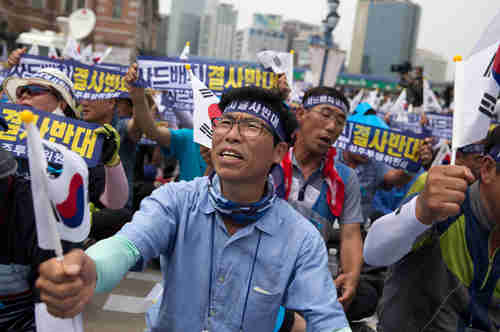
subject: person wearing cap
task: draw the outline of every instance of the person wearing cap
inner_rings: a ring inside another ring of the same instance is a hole
[[[362,262],[362,244],[360,226],[363,221],[360,190],[358,177],[352,169],[335,160],[336,150],[332,146],[340,135],[345,125],[349,108],[349,101],[336,89],[328,87],[315,87],[306,91],[304,95],[302,105],[296,112],[300,127],[296,133],[294,146],[287,153],[281,163],[273,172],[275,183],[281,196],[285,199],[318,229],[329,248],[334,235],[340,236],[340,247],[336,248],[340,254],[340,265],[338,262],[337,255],[330,249],[329,266],[336,287],[341,293],[340,300],[348,317],[351,321],[349,308],[355,297],[359,281]],[[341,233],[337,235],[333,228],[338,221]],[[365,299],[364,308],[370,307],[369,301]]]
[[[189,182],[168,183],[155,190],[151,196],[143,200],[140,209],[118,234],[89,248],[86,253],[76,250],[65,256],[63,265],[52,259],[41,266],[37,285],[50,313],[59,317],[71,317],[82,311],[95,292],[109,291],[118,284],[130,268],[143,265],[155,256],[164,255],[168,264],[163,271],[165,287],[159,317],[152,331],[271,331],[275,324],[280,304],[303,314],[310,331],[350,331],[327,266],[327,254],[322,238],[313,225],[277,196],[269,173],[272,165],[279,162],[287,150],[297,123],[284,108],[278,95],[257,86],[231,89],[223,95],[219,104],[223,115],[213,120],[214,132],[211,156],[216,172],[209,177],[199,177]]]
[[[27,78],[22,78],[15,76],[11,76],[5,79],[3,86],[3,90],[14,103],[31,107],[58,115],[77,118],[76,111],[75,97],[73,93],[73,84],[69,78],[62,72],[55,68],[47,67]]]
[[[394,213],[382,217],[369,230],[364,249],[364,256],[367,263],[378,266],[391,266],[385,285],[379,311],[379,331],[442,331],[446,332],[475,331],[498,331],[500,324],[500,211],[498,201],[500,194],[500,128],[495,128],[487,137],[477,179],[468,167],[455,165],[435,166],[430,169],[423,190],[407,198],[406,202]]]
[[[65,73],[55,68],[46,67],[27,78],[21,78],[13,76],[6,78],[2,85],[4,91],[12,102],[55,114],[72,118],[77,118],[76,103],[72,82]],[[101,205],[111,208],[119,208],[123,206],[128,195],[127,180],[120,160],[117,156],[119,137],[118,133],[112,128],[105,126],[97,129],[96,133],[104,136],[104,142],[101,160],[103,165],[89,169],[89,201],[94,204]],[[25,53],[26,48],[14,50],[9,56],[8,63],[10,67],[19,64],[21,55]],[[28,176],[27,160],[19,160],[19,175]],[[52,171],[59,172],[60,170],[51,167]]]

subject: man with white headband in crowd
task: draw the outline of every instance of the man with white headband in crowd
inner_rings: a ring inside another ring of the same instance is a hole
[[[37,285],[50,313],[59,317],[71,317],[82,311],[95,292],[108,291],[115,287],[131,267],[139,266],[160,255],[164,255],[168,264],[163,271],[165,288],[158,320],[151,331],[271,331],[275,324],[280,305],[301,313],[306,319],[309,331],[350,331],[327,266],[327,253],[321,236],[308,221],[277,196],[269,173],[272,165],[280,162],[286,152],[296,125],[294,118],[285,110],[279,96],[266,89],[254,87],[232,89],[223,95],[219,106],[223,115],[213,120],[213,145],[210,156],[216,173],[209,177],[201,177],[189,182],[169,183],[154,191],[151,196],[143,200],[140,209],[118,234],[89,248],[86,253],[76,250],[66,255],[62,264],[55,259],[42,264]]]
[[[136,105],[136,119],[137,123],[146,134],[149,137],[158,142],[164,155],[168,157],[174,156],[179,162],[179,180],[189,181],[197,177],[211,174],[213,167],[210,156],[210,150],[206,147],[200,145],[193,140],[193,130],[185,128],[176,130],[170,128],[157,126],[146,102],[145,94],[145,90],[137,87],[129,86],[129,88],[134,105]],[[291,330],[295,332],[304,329],[305,323],[301,317],[288,310],[286,311],[281,308],[278,318],[276,328],[282,332]],[[272,90],[279,95],[282,100],[285,100],[290,91],[287,83],[286,78],[283,74],[278,81],[278,88]],[[161,303],[157,301],[146,314],[147,331],[149,331],[149,327],[153,325]],[[126,78],[129,83],[135,82],[137,79],[138,65],[134,63],[130,67]]]
[[[376,266],[391,266],[385,285],[379,312],[379,332],[408,331],[442,331],[447,332],[498,331],[500,327],[500,206],[497,201],[500,196],[500,128],[498,127],[488,134],[485,144],[477,179],[469,168],[464,166],[435,166],[430,169],[423,190],[409,197],[398,210],[379,219],[371,228],[365,241],[364,256],[367,263]]]
[[[336,89],[328,87],[316,87],[305,92],[303,99],[303,106],[297,110],[297,117],[300,125],[293,148],[290,149],[281,163],[281,168],[276,168],[273,172],[275,182],[281,195],[319,230],[327,244],[332,237],[334,223],[338,221],[340,228],[340,270],[336,255],[332,253],[329,257],[329,265],[337,288],[341,293],[339,300],[343,305],[348,317],[350,305],[354,300],[359,281],[362,262],[362,243],[360,225],[363,221],[359,181],[353,170],[339,162],[335,162],[336,149],[331,147],[340,135],[345,125],[349,106],[348,100]],[[362,307],[373,312],[375,304],[365,298]]]

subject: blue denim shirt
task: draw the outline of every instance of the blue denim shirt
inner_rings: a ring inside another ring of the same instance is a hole
[[[239,331],[243,319],[243,331],[273,331],[280,305],[303,313],[308,325],[308,331],[335,331],[349,326],[339,301],[327,265],[327,252],[322,238],[313,225],[282,200],[278,199],[265,216],[257,222],[239,230],[230,237],[223,222],[208,199],[208,177],[202,177],[192,181],[167,184],[154,191],[151,196],[143,200],[140,210],[135,214],[132,222],[127,224],[118,234],[125,237],[136,246],[144,263],[161,254],[169,264],[163,268],[164,290],[158,322],[151,331],[164,331],[177,332],[210,330],[219,332]]]

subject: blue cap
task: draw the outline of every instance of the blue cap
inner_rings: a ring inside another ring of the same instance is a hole
[[[365,115],[362,113],[356,113],[348,117],[348,121],[354,122],[367,125],[384,129],[390,129],[390,127],[386,124],[384,120],[374,114]]]
[[[355,109],[354,114],[359,114],[364,115],[365,113],[366,112],[374,108],[369,104],[370,103],[365,102],[358,104],[358,105]]]

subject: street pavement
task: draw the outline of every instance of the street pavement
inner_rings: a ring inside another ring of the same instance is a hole
[[[136,313],[145,307],[145,299],[157,283],[161,281],[161,274],[159,270],[149,268],[142,272],[130,272],[124,280],[110,293],[96,294],[91,302],[83,313],[84,327],[84,332],[143,332],[145,327],[145,317],[144,313]]]
[[[145,319],[144,308],[147,302],[146,298],[155,286],[161,282],[161,272],[157,269],[148,268],[143,272],[129,272],[126,277],[111,293],[99,294],[94,295],[93,299],[86,309],[83,314],[84,326],[84,332],[143,332],[145,328]],[[377,318],[374,316],[362,321],[375,330],[376,328]]]

